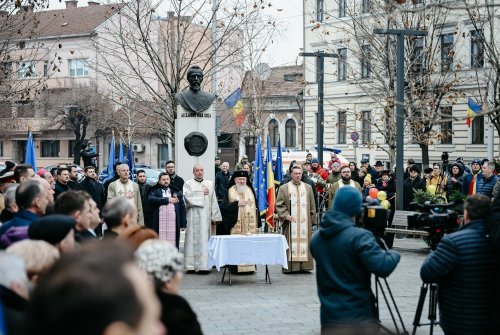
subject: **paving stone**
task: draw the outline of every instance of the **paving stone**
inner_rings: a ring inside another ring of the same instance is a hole
[[[272,284],[266,284],[264,278],[264,268],[259,267],[257,273],[250,275],[232,275],[232,286],[221,283],[222,273],[214,270],[208,275],[185,274],[182,292],[197,314],[205,335],[234,334],[302,334],[320,334],[320,324],[319,315],[320,303],[318,298],[315,273],[307,274],[282,274],[280,266],[269,266]],[[419,276],[420,266],[430,250],[422,239],[403,238],[394,240],[394,248],[401,253],[401,261],[395,271],[387,279],[408,332],[412,332],[413,328],[412,324],[420,292],[421,281]],[[384,301],[380,297],[380,317],[384,326],[394,329],[390,315]],[[418,328],[417,334],[429,334],[429,326]],[[427,301],[420,321],[427,323]],[[434,329],[434,334],[443,334],[439,326]]]

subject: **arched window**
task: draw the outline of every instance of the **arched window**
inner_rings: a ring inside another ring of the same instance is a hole
[[[279,135],[279,127],[278,123],[275,119],[271,119],[268,124],[268,130],[270,139],[270,143],[272,147],[277,147]]]
[[[295,147],[296,145],[296,124],[294,120],[290,119],[286,121],[285,126],[285,146],[288,147]]]

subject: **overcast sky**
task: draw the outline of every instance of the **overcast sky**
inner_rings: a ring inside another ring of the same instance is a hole
[[[303,31],[302,27],[303,23],[302,14],[303,9],[302,1],[296,0],[269,0],[272,4],[273,10],[267,12],[275,15],[275,19],[280,28],[280,32],[275,37],[272,44],[268,47],[263,57],[263,61],[269,64],[271,67],[283,65],[292,65],[298,63],[302,63],[302,58],[298,58],[299,48],[302,48],[303,38]],[[49,0],[49,9],[60,9],[65,8],[65,0]],[[78,0],[78,6],[82,7],[87,5],[87,0]],[[114,2],[112,1],[104,1],[96,0],[100,2]]]

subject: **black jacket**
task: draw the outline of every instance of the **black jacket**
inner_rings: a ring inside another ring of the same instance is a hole
[[[168,335],[199,335],[203,334],[196,315],[186,300],[182,297],[178,295],[169,294],[159,290],[157,290],[157,295],[161,303],[162,308],[161,321],[168,330]]]
[[[71,190],[69,183],[65,185],[64,185],[57,180],[55,184],[55,187],[54,200],[56,200],[60,194],[65,192]]]
[[[181,191],[183,190],[184,182],[183,178],[179,176],[176,174],[172,175],[174,176],[170,175],[170,185]]]
[[[139,188],[140,192],[143,211],[144,219],[144,223],[146,227],[151,228],[151,208],[149,204],[148,195],[149,192],[151,188],[151,187],[147,182],[143,184],[138,183]]]
[[[404,187],[403,200],[403,209],[405,210],[409,210],[410,204],[414,199],[414,190],[425,190],[426,188],[426,182],[421,177],[417,175],[417,176],[413,181],[411,178],[407,178],[404,182],[403,189]]]
[[[438,283],[439,287],[438,296],[440,315],[440,324],[445,334],[492,334],[493,311],[495,280],[495,268],[496,262],[493,247],[486,235],[485,224],[482,220],[475,220],[463,226],[459,231],[445,236],[438,245],[436,250],[429,255],[422,266],[420,274],[423,281],[427,283]]]
[[[224,198],[227,192],[229,182],[232,175],[231,171],[227,171],[227,173],[219,172],[215,177],[215,190],[217,199],[220,203]]]
[[[105,202],[105,197],[104,186],[100,183],[87,177],[86,177],[80,182],[80,186],[82,190],[89,194],[96,203],[98,207],[101,211],[103,207]]]

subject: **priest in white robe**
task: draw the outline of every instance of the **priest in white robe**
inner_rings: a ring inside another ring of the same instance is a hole
[[[184,256],[185,270],[190,271],[198,271],[202,274],[209,272],[208,263],[208,253],[207,249],[209,237],[212,233],[211,223],[223,221],[219,208],[215,192],[214,184],[212,181],[204,180],[204,167],[198,164],[193,167],[193,172],[194,178],[186,181],[183,187],[184,198],[186,205],[186,213],[187,225],[184,243]]]
[[[301,181],[303,171],[301,165],[297,165],[292,168],[291,173],[292,180],[279,188],[276,203],[276,211],[283,227],[283,233],[288,242],[289,247],[288,252],[288,269],[283,269],[284,273],[297,272],[307,272],[313,270],[314,264],[309,248],[309,244],[312,233],[312,225],[316,223],[316,209],[312,187],[308,184]]]

